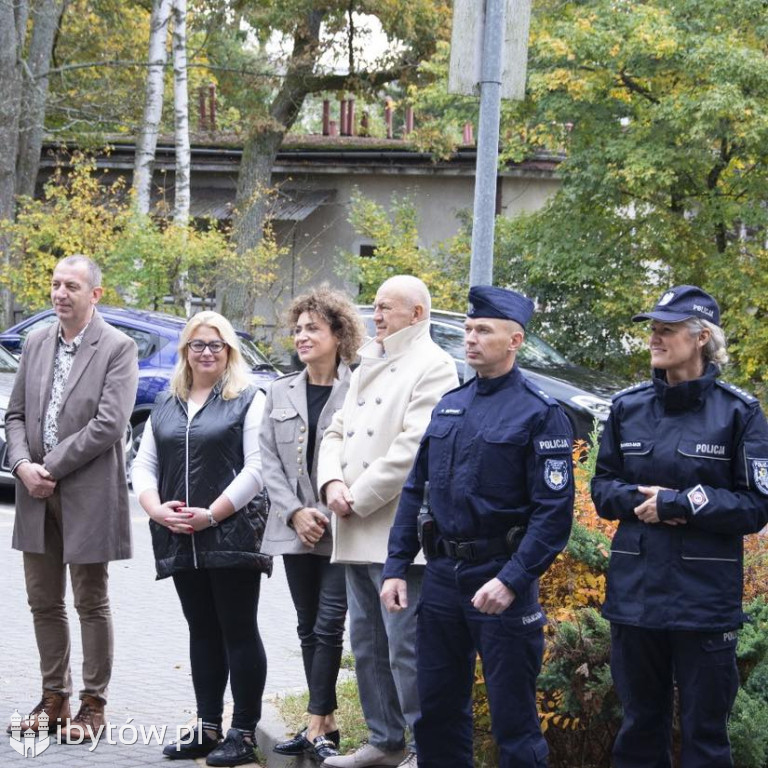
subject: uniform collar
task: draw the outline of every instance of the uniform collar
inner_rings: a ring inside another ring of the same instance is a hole
[[[510,371],[500,376],[491,378],[484,378],[476,377],[476,387],[478,395],[489,395],[494,393],[506,386],[515,383],[520,379],[522,375],[516,363]]]
[[[709,363],[702,377],[671,386],[666,382],[666,371],[658,369],[653,369],[653,384],[656,395],[666,411],[690,410],[700,407],[706,397],[713,386],[720,370],[714,363]]]

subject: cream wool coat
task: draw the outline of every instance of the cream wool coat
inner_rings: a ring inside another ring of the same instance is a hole
[[[389,533],[396,511],[402,487],[411,469],[420,441],[429,422],[432,410],[444,393],[458,384],[455,362],[430,339],[428,319],[408,327],[384,339],[385,357],[380,357],[381,345],[374,340],[367,342],[359,351],[361,363],[354,373],[342,408],[337,411],[321,442],[317,474],[317,486],[321,489],[332,480],[342,480],[350,487],[355,515],[342,519],[333,515],[333,561],[347,563],[385,563]]]

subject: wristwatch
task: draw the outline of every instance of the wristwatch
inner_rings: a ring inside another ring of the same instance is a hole
[[[215,519],[211,510],[207,509],[207,513],[209,521],[209,526],[212,527],[217,527],[219,523]]]

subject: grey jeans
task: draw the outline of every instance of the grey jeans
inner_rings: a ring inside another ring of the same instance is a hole
[[[70,635],[65,603],[67,565],[63,561],[63,546],[60,495],[56,493],[47,500],[45,520],[45,554],[24,552],[23,557],[27,595],[33,618],[34,629],[39,653],[43,689],[71,695],[72,683],[70,668]],[[113,657],[113,629],[108,594],[108,563],[69,564],[75,606],[79,616],[83,650],[83,688],[79,695],[88,694],[106,702],[108,684],[111,676]]]
[[[346,565],[347,591],[350,622],[350,636],[362,709],[370,732],[369,743],[387,752],[404,748],[406,725],[410,730],[408,747],[412,751],[416,751],[412,727],[419,714],[419,704],[416,674],[416,609],[420,594],[424,567],[412,566],[407,576],[408,608],[397,613],[388,613],[381,603],[379,596],[383,566],[379,564]]]

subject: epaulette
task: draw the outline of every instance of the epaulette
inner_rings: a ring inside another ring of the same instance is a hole
[[[614,400],[627,394],[636,392],[650,388],[654,385],[650,379],[627,387],[613,394],[611,399]]]
[[[444,393],[441,397],[444,397],[455,392],[457,392],[467,387],[474,382],[476,377],[473,377],[453,388]]]
[[[717,379],[716,384],[721,388],[750,405],[758,402],[756,397],[755,397],[744,390],[728,382]]]
[[[547,393],[530,380],[524,376],[523,379],[527,388],[540,399],[550,406],[556,405],[558,404],[556,399]]]

